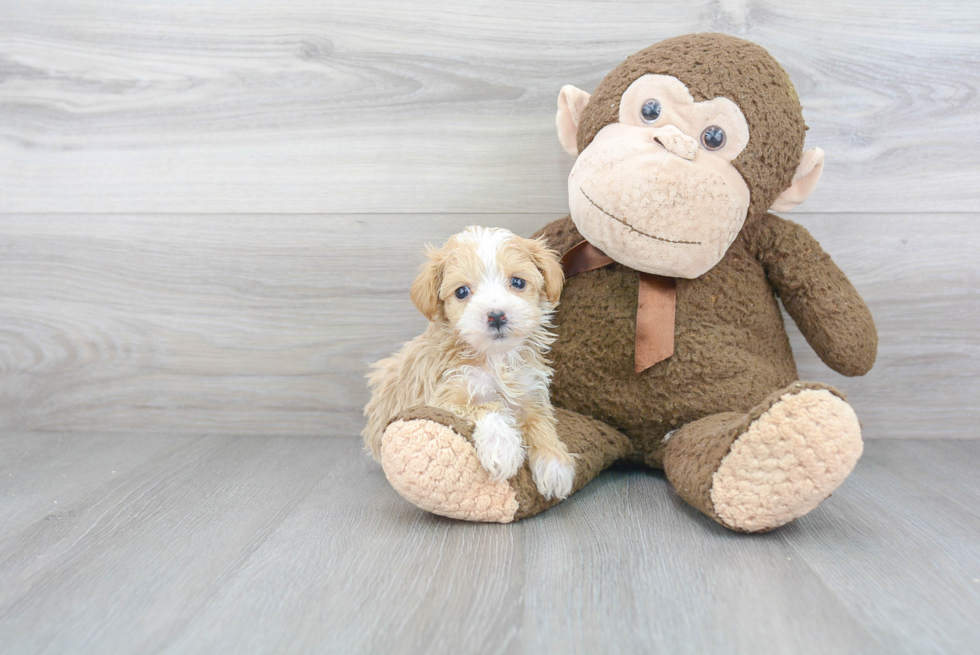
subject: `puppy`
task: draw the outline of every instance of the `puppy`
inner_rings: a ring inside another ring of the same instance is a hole
[[[563,273],[556,254],[541,241],[519,238],[506,229],[469,227],[438,249],[428,246],[428,259],[411,287],[410,296],[419,311],[431,321],[426,331],[391,357],[375,363],[368,377],[373,396],[364,411],[369,423],[362,434],[375,459],[379,459],[383,432],[392,416],[420,403],[444,409],[475,424],[473,439],[478,458],[495,482],[512,478],[525,461],[525,444],[534,482],[544,498],[566,498],[572,491],[575,462],[556,433],[556,422],[548,391],[552,371],[543,358],[555,336],[547,330],[563,284]]]

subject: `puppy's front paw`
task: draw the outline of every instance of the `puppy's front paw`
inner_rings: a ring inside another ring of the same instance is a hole
[[[489,473],[492,481],[502,481],[513,477],[524,463],[525,455],[523,443],[512,416],[491,411],[477,422],[473,435],[476,452],[483,466]]]
[[[554,498],[561,500],[569,496],[572,492],[575,470],[574,458],[565,451],[536,450],[531,453],[531,467],[532,477],[539,492],[547,500]]]

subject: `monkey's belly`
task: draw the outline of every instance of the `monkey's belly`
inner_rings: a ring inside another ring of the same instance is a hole
[[[771,392],[796,380],[797,373],[779,309],[762,271],[744,263],[697,279],[678,281],[674,355],[637,375],[634,371],[635,323],[637,300],[636,273],[628,269],[595,271],[568,279],[557,317],[559,335],[553,349],[554,379],[551,389],[552,401],[558,406],[602,420],[638,441],[657,440],[671,430],[702,417],[726,411],[746,411]]]

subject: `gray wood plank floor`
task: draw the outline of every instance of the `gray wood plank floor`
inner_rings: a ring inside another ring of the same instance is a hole
[[[571,499],[535,519],[509,526],[469,524],[427,515],[399,498],[353,438],[24,434],[0,436],[0,653],[631,653],[980,653],[980,481],[975,473],[980,441],[871,441],[855,472],[836,494],[810,515],[771,534],[748,536],[727,532],[682,503],[659,474],[633,470],[609,471]]]

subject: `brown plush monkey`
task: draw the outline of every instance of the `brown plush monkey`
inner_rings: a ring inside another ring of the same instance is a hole
[[[799,100],[785,71],[764,49],[747,41],[719,34],[698,34],[663,41],[628,58],[602,81],[592,96],[571,86],[561,90],[557,120],[560,141],[577,160],[569,178],[570,216],[551,223],[540,232],[562,256],[568,278],[558,311],[551,401],[559,408],[559,434],[576,459],[576,491],[615,461],[627,460],[662,469],[681,496],[710,517],[735,531],[770,531],[810,511],[848,476],[863,450],[858,419],[839,391],[822,384],[800,382],[777,301],[782,302],[822,361],[844,375],[863,375],[873,366],[878,342],[872,316],[853,286],[804,228],[767,212],[791,210],[811,193],[823,167],[823,152],[803,149],[805,127]],[[418,407],[394,419],[384,435],[382,463],[389,481],[405,498],[428,511],[466,520],[507,522],[536,514],[557,502],[539,496],[526,468],[508,482],[490,483],[469,441],[473,428],[431,407]]]

